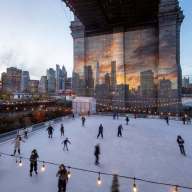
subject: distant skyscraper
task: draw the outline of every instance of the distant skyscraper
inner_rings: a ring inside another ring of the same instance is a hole
[[[30,78],[29,73],[28,71],[22,71],[21,80],[21,92],[25,92],[29,91],[29,86],[28,88]]]
[[[190,86],[190,81],[188,76],[188,78],[184,77],[182,81],[182,87],[187,88]]]
[[[65,83],[65,89],[72,89],[72,78],[70,77],[69,79],[68,77]]]
[[[0,81],[0,93],[2,90],[2,81]]]
[[[112,61],[111,64],[111,84],[112,90],[115,90],[116,86],[116,61]]]
[[[38,92],[39,82],[38,80],[30,80],[29,83],[29,89],[30,93],[35,94],[39,93]]]
[[[22,72],[21,70],[14,67],[9,67],[11,68],[7,68],[7,72],[6,73],[2,73],[2,85],[3,91],[12,93],[13,92],[19,92],[21,87],[21,76]]]
[[[154,80],[154,74],[152,70],[146,70],[148,71],[144,71],[140,73],[140,87],[141,95],[147,97],[154,97],[154,87],[155,89]]]
[[[63,65],[62,70],[58,64],[56,66],[56,92],[63,91],[65,90],[65,82],[67,79],[67,73],[65,68]]]
[[[48,85],[47,76],[42,76],[39,83],[38,89],[39,93],[46,94],[48,90]]]
[[[48,93],[55,93],[56,89],[56,80],[55,75],[56,77],[55,72],[55,70],[53,68],[49,68],[47,71],[47,75],[48,85]]]
[[[99,62],[97,60],[96,67],[96,85],[99,84]]]

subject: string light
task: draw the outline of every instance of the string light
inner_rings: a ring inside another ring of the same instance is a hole
[[[69,180],[71,176],[70,167],[68,167],[68,171],[67,174]]]
[[[100,172],[97,174],[99,174],[97,180],[97,184],[99,187],[102,183],[101,176],[100,177]]]
[[[192,187],[184,186],[180,185],[176,185],[168,183],[160,182],[144,179],[134,177],[134,178],[129,176],[119,175],[117,176],[120,178],[125,178],[123,179],[133,180],[133,183],[132,192],[138,192],[138,187],[137,189],[136,181],[140,181],[142,182],[154,184],[159,185],[167,186],[171,187],[171,191],[174,192],[179,192],[179,188],[192,190]],[[102,172],[98,172],[91,170],[80,168],[68,166],[68,170],[67,175],[68,173],[68,178],[72,177],[71,176],[71,174],[70,169],[79,170],[77,171],[87,172],[91,173],[98,174],[97,183],[98,186],[102,185],[101,174],[104,175],[109,176],[113,176],[113,174],[111,173]],[[48,164],[56,166],[59,166],[60,164],[52,162],[43,161],[37,160],[39,162],[43,162],[41,169],[42,171],[42,167],[44,167],[43,170],[45,170],[45,163]],[[22,159],[29,160],[30,162],[30,159],[25,157],[22,157],[20,156],[19,162],[17,156],[16,158],[16,163],[20,162],[19,163],[19,166],[22,167]],[[7,154],[2,152],[0,152],[0,155],[3,156],[7,156],[12,157],[12,155],[11,154]]]
[[[173,192],[180,192],[178,190],[178,186],[175,186],[173,190]]]
[[[135,180],[135,179],[134,177],[133,186],[133,192],[137,192],[137,188]]]
[[[20,156],[19,165],[18,163],[19,167],[22,167],[23,163],[22,165],[22,160]]]
[[[45,162],[43,160],[43,163],[41,167],[41,171],[44,172],[46,168],[45,166]]]

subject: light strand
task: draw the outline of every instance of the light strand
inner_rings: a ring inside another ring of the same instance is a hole
[[[140,178],[128,176],[122,175],[118,175],[119,178],[123,178],[125,179],[132,180],[134,181],[133,186],[133,188],[137,189],[136,182],[137,181],[139,181],[152,184],[167,186],[171,187],[175,187],[175,191],[173,192],[178,192],[178,188],[183,189],[187,189],[192,190],[192,187],[181,185],[174,184],[162,182],[159,182],[151,180]],[[114,175],[113,173],[101,172],[96,171],[82,168],[75,167],[69,166],[65,166],[68,167],[70,171],[70,169],[79,171],[92,173],[97,174],[99,174],[97,181],[100,180],[99,184],[101,181],[101,175],[109,176],[113,176]],[[39,162],[46,164],[48,164],[56,166],[61,166],[59,165],[61,164],[48,161],[36,160]],[[14,157],[10,154],[8,154],[6,153],[0,152],[0,155],[8,156],[10,157]],[[31,159],[21,156],[20,156],[20,160],[22,159],[31,161],[29,160]]]

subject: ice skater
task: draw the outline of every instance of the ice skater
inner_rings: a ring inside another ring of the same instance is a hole
[[[101,136],[103,140],[103,126],[104,125],[100,124],[97,137],[98,140],[99,136]]]
[[[21,151],[20,149],[21,145],[21,142],[25,142],[21,137],[20,135],[17,135],[15,140],[12,142],[16,145],[14,147],[14,151],[13,155],[15,156],[16,154],[16,150],[20,156]]]
[[[120,113],[116,112],[116,117],[118,121],[119,118],[119,114]]]
[[[85,122],[86,120],[84,116],[83,115],[81,119],[82,121],[82,126],[84,127],[85,126]]]
[[[166,116],[165,119],[168,126],[169,124],[169,116]]]
[[[58,192],[66,192],[66,187],[68,180],[68,174],[66,169],[64,165],[65,164],[61,164],[59,167],[59,169],[56,175],[56,177],[59,177],[58,182]]]
[[[36,174],[37,175],[38,174],[37,169],[37,160],[39,157],[39,156],[36,149],[35,149],[31,152],[30,161],[30,174],[31,178],[32,176],[33,169]]]
[[[62,123],[60,129],[61,137],[64,136],[64,127]]]
[[[126,125],[128,125],[129,121],[130,121],[128,116],[127,114],[125,121],[126,119]]]
[[[68,152],[68,143],[71,144],[71,143],[67,137],[65,140],[63,140],[61,144],[64,144],[63,150],[65,151],[65,147]]]
[[[185,114],[182,118],[183,123],[185,126],[186,122],[186,116]]]
[[[186,156],[186,154],[184,146],[184,140],[179,134],[177,137],[177,142],[179,146],[181,154],[185,156]]]
[[[95,159],[95,165],[98,165],[99,163],[100,147],[100,146],[98,143],[95,147],[95,153],[94,151]]]
[[[47,129],[48,133],[48,137],[51,138],[52,138],[54,129],[53,128],[50,124]]]
[[[118,131],[117,135],[118,137],[122,137],[122,132],[123,128],[121,124],[118,126]]]
[[[113,116],[114,121],[116,118],[116,113],[114,111]]]
[[[28,130],[25,126],[24,131],[24,138],[27,139],[28,139]]]

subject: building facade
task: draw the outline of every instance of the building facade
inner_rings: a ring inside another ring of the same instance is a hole
[[[63,65],[62,70],[58,64],[56,66],[56,92],[60,92],[65,90],[65,83],[67,79],[67,73],[65,68]]]
[[[181,78],[180,55],[180,27],[184,17],[180,8],[177,0],[159,0],[157,23],[148,25],[143,25],[135,27],[124,28],[114,27],[113,33],[106,33],[95,35],[85,35],[85,28],[76,16],[74,21],[72,22],[71,27],[74,44],[74,66],[72,84],[73,91],[79,96],[85,96],[96,97],[98,103],[107,102],[111,107],[114,103],[123,103],[124,107],[143,108],[151,108],[157,110],[162,106],[166,106],[171,105],[168,110],[177,111],[180,109],[181,97]],[[169,91],[163,95],[163,90]]]
[[[22,72],[21,70],[14,67],[9,67],[11,68],[7,68],[7,71],[3,73],[2,74],[2,88],[4,92],[8,92],[11,93],[16,92],[20,92],[21,88],[21,80]]]
[[[56,91],[56,79],[55,70],[53,68],[49,68],[47,71],[47,75],[48,87],[48,93],[55,93]]]
[[[48,90],[48,83],[47,76],[42,76],[39,82],[38,90],[40,94],[47,94]]]
[[[22,71],[21,80],[21,92],[28,92],[29,90],[29,83],[30,79],[29,72],[27,71]]]

